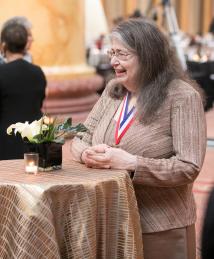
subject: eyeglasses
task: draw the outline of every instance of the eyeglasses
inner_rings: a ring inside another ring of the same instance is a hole
[[[107,52],[109,59],[112,59],[115,55],[117,59],[122,61],[126,61],[128,60],[130,55],[133,55],[131,54],[123,51],[117,50],[119,51],[115,50],[117,51],[112,50],[108,50]]]

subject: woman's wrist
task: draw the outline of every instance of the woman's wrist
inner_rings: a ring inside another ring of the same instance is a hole
[[[137,166],[137,156],[133,155],[131,161],[129,162],[129,166],[128,170],[131,171],[135,171]]]

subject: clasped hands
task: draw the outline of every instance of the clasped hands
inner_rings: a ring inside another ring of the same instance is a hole
[[[129,153],[119,148],[111,147],[105,144],[100,144],[88,148],[83,151],[81,158],[83,162],[84,163],[85,163],[87,167],[94,168],[102,168],[107,169],[111,168],[118,169],[122,169],[134,171],[136,166],[137,160],[136,156]]]

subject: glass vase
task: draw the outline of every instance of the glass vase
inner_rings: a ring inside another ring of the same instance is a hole
[[[62,143],[48,142],[37,144],[28,142],[24,142],[24,153],[33,152],[38,153],[39,155],[39,171],[49,171],[54,170],[61,169],[62,165]]]

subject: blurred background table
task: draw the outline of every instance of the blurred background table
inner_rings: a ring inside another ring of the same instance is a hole
[[[52,258],[94,259],[97,258],[126,259],[130,258],[135,259],[139,259],[143,258],[142,251],[142,244],[140,222],[135,196],[131,180],[126,172],[121,170],[108,170],[88,169],[83,165],[70,161],[63,161],[63,169],[57,171],[41,173],[40,172],[36,175],[31,175],[24,172],[24,160],[8,160],[6,161],[0,161],[0,258]]]

